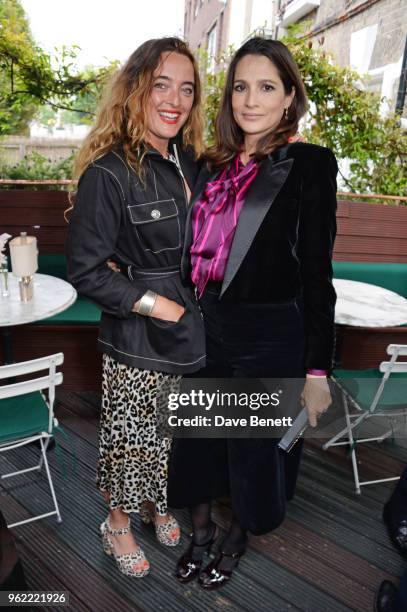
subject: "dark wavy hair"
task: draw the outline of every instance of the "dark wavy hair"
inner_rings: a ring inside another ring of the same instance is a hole
[[[247,55],[262,55],[268,58],[276,68],[284,86],[285,93],[289,96],[294,86],[295,90],[295,96],[288,110],[288,116],[282,118],[279,125],[260,139],[253,157],[259,160],[265,157],[280,146],[287,144],[289,137],[295,135],[298,129],[298,123],[307,110],[307,99],[304,85],[298,68],[288,48],[281,41],[255,37],[246,42],[234,55],[229,66],[226,77],[226,81],[215,125],[215,144],[206,151],[206,157],[210,165],[214,167],[224,166],[241,150],[244,139],[243,132],[234,119],[232,108],[232,98],[236,67],[240,60]]]

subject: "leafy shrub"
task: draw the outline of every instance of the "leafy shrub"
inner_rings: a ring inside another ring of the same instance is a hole
[[[73,162],[75,154],[73,151],[68,157],[53,161],[35,151],[28,154],[19,162],[13,165],[4,164],[0,166],[0,176],[5,179],[17,180],[21,179],[26,180],[52,180],[71,179],[73,171]],[[4,185],[3,188],[10,189],[11,185]],[[50,188],[54,189],[59,187],[51,185]],[[33,189],[33,186],[27,186],[28,189]],[[21,185],[15,186],[21,189]]]

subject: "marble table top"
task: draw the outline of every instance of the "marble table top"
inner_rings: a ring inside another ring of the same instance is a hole
[[[356,281],[341,279],[334,279],[333,283],[337,294],[337,301],[335,311],[335,322],[344,325],[367,327],[387,327],[407,324],[407,300],[396,293],[378,286]],[[23,324],[41,320],[62,312],[75,302],[77,295],[76,291],[67,281],[51,276],[37,273],[34,277],[34,296],[32,300],[25,303],[20,300],[19,295],[18,279],[10,273],[9,278],[10,295],[6,298],[0,296],[0,326],[10,326]]]
[[[18,279],[10,273],[8,274],[10,294],[8,298],[0,296],[0,327],[5,326],[11,326],[29,323],[41,320],[62,312],[75,302],[77,295],[76,291],[68,282],[53,276],[41,274],[35,274],[34,279],[34,294],[32,299],[28,302],[21,302],[19,295]]]
[[[335,311],[335,322],[339,324],[364,327],[389,327],[407,324],[407,299],[390,290],[374,285],[356,281],[341,279],[332,279],[337,295],[337,301]]]

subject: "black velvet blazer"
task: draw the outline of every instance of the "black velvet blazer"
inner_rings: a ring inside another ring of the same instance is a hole
[[[224,277],[220,299],[235,302],[268,303],[283,302],[298,298],[303,307],[306,341],[305,368],[331,369],[334,344],[334,311],[336,296],[332,283],[332,260],[333,245],[336,233],[336,185],[337,163],[330,149],[311,144],[298,142],[278,149],[261,163],[257,176],[249,188],[239,218]],[[200,173],[192,196],[181,266],[184,281],[190,280],[191,212],[194,202],[200,197],[207,181],[215,179],[218,173],[210,173],[205,166]]]

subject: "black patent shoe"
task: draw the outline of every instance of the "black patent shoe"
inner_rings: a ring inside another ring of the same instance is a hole
[[[398,608],[397,605],[397,599],[398,591],[396,587],[392,582],[386,580],[382,582],[376,595],[374,608],[375,612],[396,612]]]
[[[242,557],[245,552],[237,553],[226,553],[222,551],[214,558],[200,574],[198,581],[199,585],[205,590],[209,591],[221,588],[225,584],[230,580],[234,569],[238,566],[240,557]],[[227,570],[220,568],[221,562],[224,557],[227,557],[236,560],[232,568]]]
[[[387,528],[388,533],[391,540],[393,544],[399,552],[403,557],[407,558],[407,520],[405,519],[400,520],[398,523],[394,523],[392,518],[391,511],[389,503],[384,505],[383,514],[383,520]]]
[[[206,542],[202,544],[197,544],[192,540],[187,550],[180,558],[177,563],[175,575],[178,581],[183,583],[187,583],[195,579],[199,574],[202,564],[202,558],[205,553],[209,554],[211,548],[214,542],[217,538],[219,534],[219,529],[216,524],[214,526],[213,533],[210,539]],[[194,559],[194,556],[200,555],[200,559]],[[190,537],[194,537],[192,533]]]

